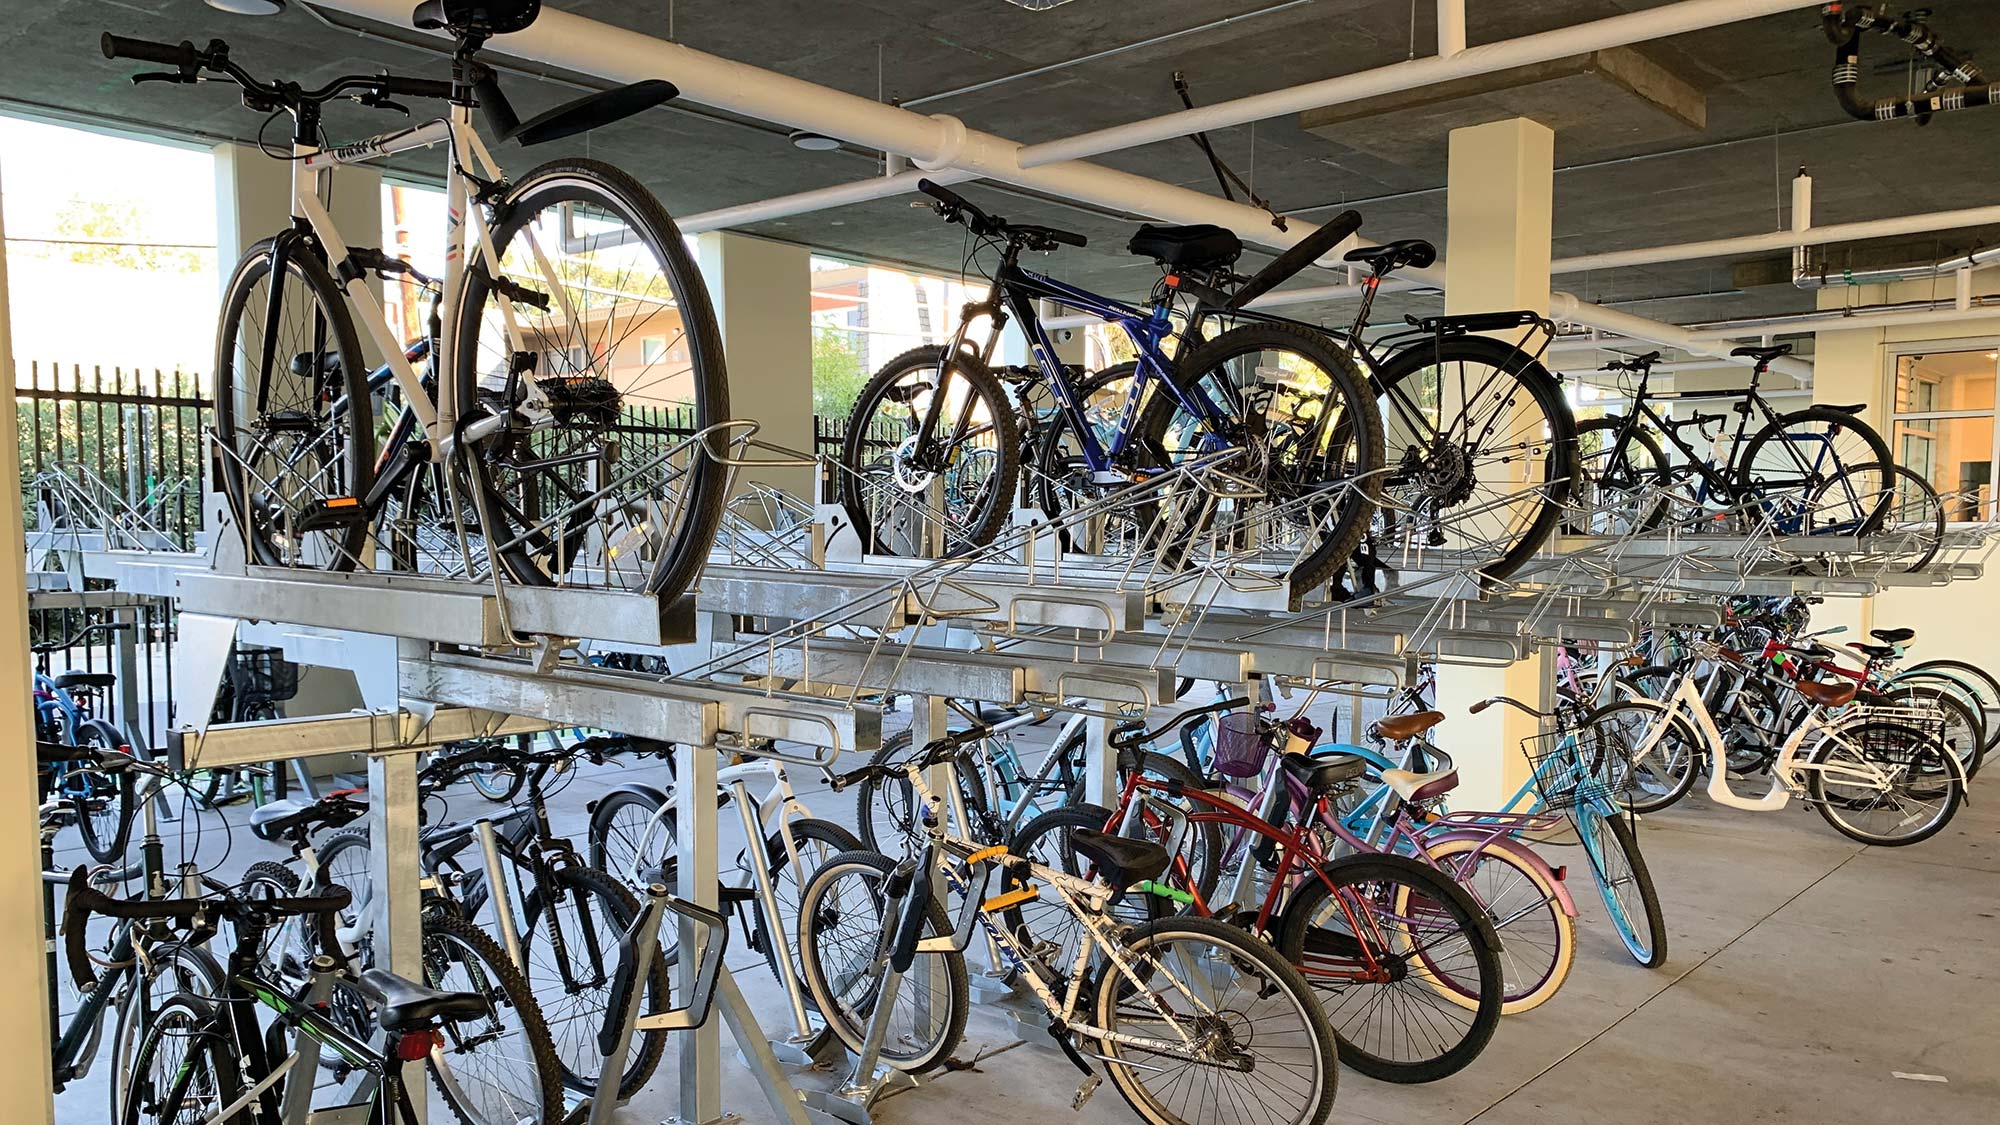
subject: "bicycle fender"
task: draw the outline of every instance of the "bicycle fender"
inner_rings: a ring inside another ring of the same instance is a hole
[[[1564,913],[1573,918],[1578,915],[1577,908],[1564,879],[1557,877],[1553,868],[1534,850],[1508,836],[1494,836],[1488,832],[1467,830],[1436,835],[1426,842],[1440,842],[1454,840],[1467,840],[1476,844],[1484,842],[1485,850],[1506,852],[1530,867],[1539,870],[1555,889],[1560,906]]]

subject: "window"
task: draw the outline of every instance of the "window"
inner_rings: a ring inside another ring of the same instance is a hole
[[[1923,476],[1943,499],[1948,518],[1957,521],[1991,519],[1994,511],[1993,466],[2000,452],[1995,445],[1996,394],[2000,394],[2000,346],[1962,346],[1958,349],[1902,353],[1894,356],[1893,425],[1890,446],[1897,463]]]
[[[641,339],[641,364],[650,365],[660,363],[667,355],[667,344],[664,336],[654,336]]]
[[[967,301],[984,297],[985,281],[972,275],[970,288],[959,280],[816,255],[811,260],[811,305],[815,415],[844,421],[861,389],[874,372],[895,357],[915,347],[943,344],[956,329],[960,311]],[[974,341],[982,339],[975,325]]]

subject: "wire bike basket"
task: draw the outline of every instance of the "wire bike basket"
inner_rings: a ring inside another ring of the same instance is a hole
[[[1521,747],[1536,778],[1536,788],[1545,812],[1568,811],[1582,804],[1613,797],[1612,789],[1602,776],[1611,754],[1623,753],[1621,748],[1611,745],[1594,729],[1584,728],[1552,731],[1522,739]]]

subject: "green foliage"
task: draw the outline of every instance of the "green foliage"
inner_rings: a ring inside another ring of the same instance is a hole
[[[821,417],[845,420],[870,375],[863,367],[865,357],[857,333],[831,326],[814,326],[812,341],[812,369],[814,413]]]
[[[213,251],[202,248],[142,245],[137,233],[144,229],[141,210],[132,203],[75,198],[55,218],[51,251],[81,265],[107,265],[158,272],[197,274],[205,268]]]

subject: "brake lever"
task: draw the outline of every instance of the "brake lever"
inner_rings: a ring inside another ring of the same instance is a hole
[[[184,75],[179,72],[146,72],[133,75],[130,81],[135,85],[150,82],[167,82],[179,84],[191,84],[198,81],[196,78]]]
[[[363,94],[356,99],[360,104],[372,108],[386,109],[399,112],[406,116],[411,116],[411,111],[407,106],[380,95],[367,95]]]

